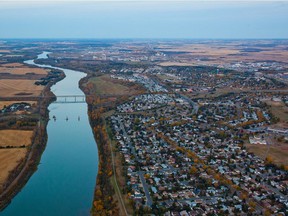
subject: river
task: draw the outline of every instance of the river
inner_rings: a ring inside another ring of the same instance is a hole
[[[15,196],[10,204],[0,215],[9,216],[25,215],[26,216],[48,216],[67,215],[71,216],[76,215],[89,215],[92,204],[94,191],[98,169],[98,153],[97,148],[89,122],[87,112],[87,103],[52,103],[49,107],[49,112],[50,120],[47,127],[48,139],[47,145],[37,170],[32,176],[20,192]],[[51,89],[56,96],[67,95],[83,95],[83,92],[79,89],[78,84],[80,79],[87,75],[84,73],[62,68],[52,67],[48,65],[36,65],[33,60],[24,62],[42,67],[48,67],[63,70],[66,76],[63,80],[53,85]],[[37,58],[47,58],[48,52],[44,52]],[[52,116],[56,116],[56,121],[53,120]]]

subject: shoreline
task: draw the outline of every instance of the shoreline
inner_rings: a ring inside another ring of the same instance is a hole
[[[56,100],[56,96],[54,94],[51,90],[51,86],[52,86],[66,77],[63,71],[61,74],[55,81],[48,84],[44,89],[42,93],[44,97],[43,97],[42,101],[39,102],[38,107],[39,111],[37,113],[40,118],[40,129],[37,125],[33,131],[34,133],[32,139],[31,137],[31,142],[30,151],[28,151],[23,163],[19,164],[15,169],[11,171],[11,173],[16,172],[15,177],[10,181],[10,175],[3,185],[8,184],[0,194],[0,213],[11,203],[13,198],[20,192],[37,169],[43,153],[46,147],[47,143],[48,136],[47,131],[47,126],[49,119],[49,112],[48,108],[51,103]]]
[[[107,133],[104,128],[105,123],[98,109],[94,110],[93,107],[93,103],[88,102],[87,98],[89,94],[84,86],[88,81],[91,76],[86,72],[87,76],[83,78],[79,81],[79,87],[83,92],[85,94],[87,106],[87,112],[90,126],[92,130],[94,139],[98,149],[98,156],[99,160],[98,167],[98,171],[95,183],[94,193],[93,200],[91,208],[91,215],[101,215],[102,213],[106,215],[119,215],[119,208],[117,210],[118,200],[113,200],[113,196],[115,193],[113,186],[110,183],[110,179],[114,173],[113,173],[110,161],[109,161],[111,156],[110,147],[107,142]],[[92,114],[93,110],[99,114]],[[100,104],[102,103],[97,103],[96,106]],[[105,202],[106,199],[109,202]],[[94,96],[97,97],[97,95]]]
[[[113,146],[110,139],[107,126],[106,124],[105,113],[114,110],[119,102],[101,102],[101,94],[96,94],[92,96],[89,91],[85,86],[85,85],[93,75],[86,72],[87,76],[81,79],[79,83],[79,88],[83,91],[85,95],[88,108],[87,112],[88,112],[89,121],[98,150],[99,163],[98,166],[98,172],[95,185],[93,201],[91,211],[91,215],[97,216],[104,215],[129,215],[127,208],[126,203],[123,198],[122,187],[119,188],[116,171],[117,167],[115,163],[115,159],[116,153],[113,149]]]

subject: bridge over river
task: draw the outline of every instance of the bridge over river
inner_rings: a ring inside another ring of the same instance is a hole
[[[55,98],[56,100],[52,102],[55,103],[86,103],[85,96],[86,95],[58,95],[57,97],[51,96],[24,96],[4,97],[0,97],[0,101],[20,101],[18,102],[25,101],[40,101],[46,98]]]
[[[55,103],[86,103],[86,97],[94,97],[97,95],[92,95],[76,94],[78,95],[70,94],[72,95],[66,94],[62,94],[64,95],[51,96],[53,95],[44,95],[46,96],[41,95],[37,96],[33,95],[21,95],[4,97],[0,97],[0,101],[20,101],[18,102],[25,101],[36,101],[40,102],[44,100],[42,99],[50,99],[52,98],[56,100],[52,102]],[[97,97],[104,98],[119,97],[119,95],[115,94],[102,94],[97,96]]]
[[[58,95],[56,101],[52,102],[55,103],[86,103],[85,99],[85,95],[60,95],[59,97]]]

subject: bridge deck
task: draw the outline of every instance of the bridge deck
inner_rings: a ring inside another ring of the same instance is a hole
[[[57,99],[52,103],[86,103],[86,96],[84,95],[61,95],[54,97],[56,96],[29,96],[25,95],[25,96],[4,97],[0,97],[0,101],[38,101],[45,98],[53,98]]]

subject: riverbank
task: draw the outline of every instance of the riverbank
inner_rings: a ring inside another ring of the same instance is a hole
[[[10,172],[9,176],[4,184],[5,185],[2,189],[0,196],[0,212],[8,206],[15,195],[22,189],[29,179],[37,169],[39,162],[44,151],[47,143],[47,132],[46,128],[49,120],[49,112],[48,107],[55,99],[56,101],[56,97],[51,91],[51,86],[65,78],[65,75],[62,71],[57,78],[47,84],[41,94],[43,97],[39,99],[37,106],[38,106],[38,110],[37,114],[39,118],[38,124],[34,127],[33,134],[29,148],[25,157],[21,162],[15,169]]]
[[[93,129],[94,137],[98,147],[99,157],[99,170],[95,189],[93,206],[91,211],[93,215],[97,216],[100,215],[133,215],[133,210],[125,196],[128,194],[123,193],[123,181],[121,181],[124,175],[120,156],[115,151],[115,146],[109,135],[110,131],[109,125],[106,121],[106,118],[115,111],[116,106],[130,99],[131,96],[136,95],[144,91],[142,87],[138,85],[130,85],[132,83],[115,80],[106,75],[102,75],[94,76],[88,73],[88,76],[82,79],[79,84],[81,89],[85,93],[88,106],[88,112],[91,128]],[[105,82],[106,88],[102,88],[103,82]],[[113,86],[113,88],[107,88],[107,86]]]
[[[94,138],[96,142],[98,149],[99,164],[98,165],[98,173],[95,186],[93,202],[91,212],[92,215],[119,215],[119,210],[117,206],[118,201],[113,199],[114,191],[113,187],[110,183],[110,178],[112,175],[111,156],[111,152],[110,148],[108,144],[108,139],[107,134],[104,123],[101,113],[104,109],[101,105],[101,99],[95,95],[95,96],[91,94],[90,89],[87,84],[92,77],[88,75],[84,78],[80,80],[79,85],[80,89],[85,93],[86,97],[86,101],[88,105],[88,114],[90,125],[93,131]]]

